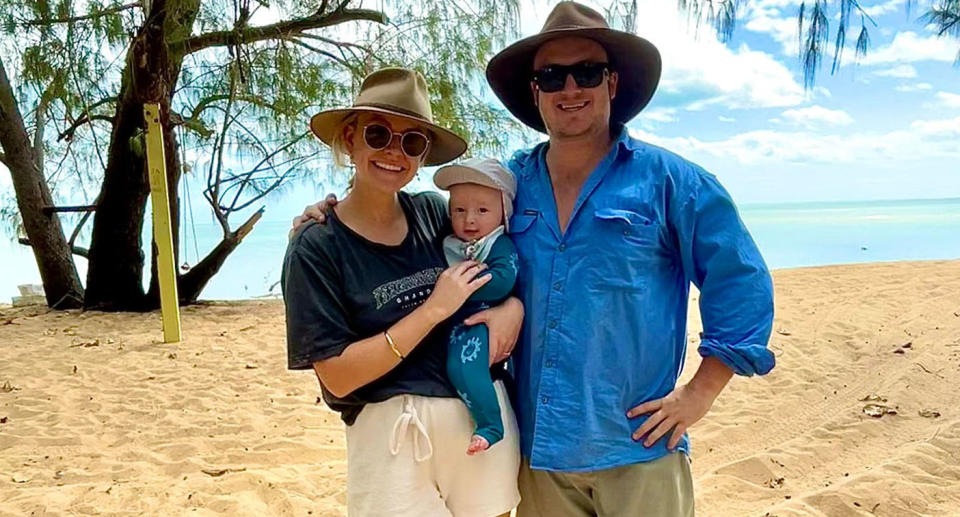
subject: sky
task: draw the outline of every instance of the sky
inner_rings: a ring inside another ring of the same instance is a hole
[[[737,27],[728,43],[721,43],[710,26],[693,27],[674,0],[639,0],[636,32],[659,48],[663,62],[661,82],[651,104],[628,125],[634,136],[678,153],[717,175],[739,204],[822,201],[960,197],[960,67],[954,66],[960,40],[939,37],[917,20],[930,0],[917,0],[908,14],[904,0],[862,1],[877,26],[870,29],[871,46],[866,57],[856,62],[852,48],[860,23],[855,15],[840,71],[831,76],[832,42],[813,89],[805,90],[798,52],[797,18],[800,0],[742,0]],[[267,199],[266,220],[287,220],[326,192],[342,192],[343,173],[339,180],[297,185]],[[521,1],[521,32],[525,36],[538,32],[555,2],[542,0]],[[430,171],[424,171],[410,188],[431,188]],[[0,190],[10,190],[10,176],[0,167]],[[195,214],[209,213],[200,195],[195,195]],[[831,43],[838,18],[834,11],[830,17]],[[587,4],[601,10],[606,3],[587,0]]]
[[[869,26],[871,43],[866,57],[856,61],[853,47],[860,27],[858,17],[853,17],[841,68],[833,76],[830,72],[838,13],[831,13],[829,50],[812,89],[805,89],[798,51],[797,17],[801,0],[744,0],[732,39],[722,44],[710,26],[693,27],[674,0],[639,0],[636,33],[658,47],[663,61],[662,79],[650,105],[628,125],[634,136],[677,153],[717,175],[739,204],[960,197],[960,67],[954,66],[960,40],[940,37],[917,19],[929,4],[924,0],[915,1],[908,14],[904,0],[862,1],[877,27]],[[325,192],[340,192],[326,183],[291,190],[269,218],[285,218]],[[539,32],[555,1],[529,0],[521,3],[521,32],[524,37]],[[428,172],[410,186],[414,189],[431,188]],[[583,1],[602,12],[606,2]]]
[[[694,31],[672,1],[641,1],[636,32],[659,47],[664,65],[661,83],[652,103],[629,125],[637,137],[672,150],[714,172],[741,203],[960,197],[960,68],[953,66],[960,44],[956,39],[940,38],[917,20],[927,4],[915,3],[908,15],[903,0],[861,2],[879,26],[870,28],[871,45],[865,58],[856,63],[853,48],[859,26],[858,17],[851,30],[840,71],[831,76],[832,44],[812,90],[805,90],[798,52],[797,16],[800,0],[750,0],[744,3],[732,40],[723,45],[707,26]],[[832,32],[839,21],[835,15],[829,19]]]

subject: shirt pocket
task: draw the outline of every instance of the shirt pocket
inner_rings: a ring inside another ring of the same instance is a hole
[[[599,288],[632,291],[642,291],[646,286],[645,278],[659,259],[662,249],[660,242],[660,225],[655,221],[641,214],[631,210],[611,208],[599,208],[594,213],[594,222],[595,236],[598,241],[590,260],[591,276],[594,280],[594,285]]]

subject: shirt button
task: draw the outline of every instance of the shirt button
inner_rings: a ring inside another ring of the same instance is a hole
[[[561,281],[560,283],[559,281],[554,283],[553,288],[558,291],[560,291],[562,286]]]
[[[628,236],[630,235],[630,231],[628,230],[624,230],[623,233],[623,235]]]
[[[558,246],[558,250],[561,252],[565,251],[566,247],[565,244],[561,244]]]
[[[548,324],[548,327],[551,329],[555,329],[557,326],[557,321],[555,320],[550,320]]]
[[[542,396],[541,401],[543,404],[547,404],[549,399],[547,397],[543,397]]]
[[[550,360],[546,361],[546,366],[547,368],[551,368],[555,365],[554,361]]]

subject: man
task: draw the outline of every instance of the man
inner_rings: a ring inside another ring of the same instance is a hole
[[[515,154],[509,164],[519,182],[510,229],[521,260],[517,292],[527,311],[514,359],[516,390],[514,397],[524,459],[519,478],[521,497],[518,517],[653,516],[693,516],[693,490],[686,430],[705,415],[732,375],[766,374],[775,364],[766,346],[772,326],[773,300],[771,276],[728,195],[713,176],[677,155],[630,137],[624,125],[647,105],[659,80],[661,65],[658,50],[643,38],[611,29],[598,12],[571,1],[556,5],[540,33],[513,44],[494,57],[487,68],[487,80],[504,105],[523,123],[550,136],[548,142]],[[687,303],[690,283],[698,286],[704,331],[698,350],[703,359],[689,384],[675,386],[685,356]],[[308,207],[307,215],[318,215],[317,207]],[[518,81],[517,70],[529,72]]]
[[[775,363],[766,346],[772,323],[772,284],[767,268],[728,195],[713,176],[676,155],[630,137],[623,125],[640,112],[652,97],[660,75],[660,56],[654,45],[634,35],[609,29],[601,14],[573,2],[562,2],[552,11],[540,33],[511,45],[493,58],[487,68],[487,80],[504,105],[525,124],[548,135],[550,141],[515,155],[509,164],[519,181],[511,229],[521,260],[518,295],[526,307],[525,323],[515,352],[516,402],[524,461],[520,475],[521,503],[518,516],[661,516],[694,515],[686,429],[704,416],[732,375],[765,374]],[[689,283],[699,286],[704,332],[698,349],[703,359],[691,383],[674,388],[684,360]],[[529,70],[532,81],[518,81],[515,70]]]

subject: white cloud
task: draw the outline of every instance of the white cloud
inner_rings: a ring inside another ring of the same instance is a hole
[[[668,108],[656,107],[642,111],[641,118],[651,121],[663,123],[670,123],[678,121],[677,112],[677,108]]]
[[[937,92],[936,97],[940,102],[942,106],[953,108],[960,108],[960,94],[949,93],[940,91],[942,92]]]
[[[825,124],[830,125],[847,125],[853,122],[852,117],[844,111],[840,110],[833,110],[819,106],[812,106],[804,108],[785,110],[781,116],[785,119],[795,124],[810,128]]]
[[[783,17],[776,9],[761,9],[757,8],[750,11],[747,17],[747,21],[743,27],[747,30],[768,35],[781,45],[782,54],[792,56],[798,55],[799,50],[798,21],[796,15],[789,17]]]
[[[902,5],[906,3],[907,0],[889,0],[881,4],[864,7],[864,12],[868,15],[875,18],[879,16],[900,10]]]
[[[680,137],[663,138],[640,130],[631,129],[634,136],[692,158],[698,154],[707,154],[736,161],[742,164],[782,164],[786,162],[801,163],[857,164],[888,163],[892,160],[912,160],[919,156],[960,160],[960,116],[954,119],[915,121],[908,128],[882,133],[872,133],[861,131],[845,134],[827,134],[821,131],[782,132],[767,130],[759,130],[738,134],[723,140],[711,141]]]
[[[911,65],[904,64],[888,69],[876,71],[872,73],[877,76],[904,78],[913,78],[917,77],[917,70]]]
[[[890,44],[876,49],[871,49],[861,61],[862,65],[879,65],[897,63],[907,63],[923,61],[942,61],[951,62],[955,60],[960,43],[959,39],[932,35],[922,36],[910,31],[898,32]]]
[[[932,85],[928,83],[919,83],[911,85],[902,85],[895,87],[895,90],[901,92],[908,92],[923,91],[932,89]]]
[[[718,120],[722,122],[729,123],[735,122],[736,120],[735,118],[727,117],[720,115],[722,116],[718,116]]]

